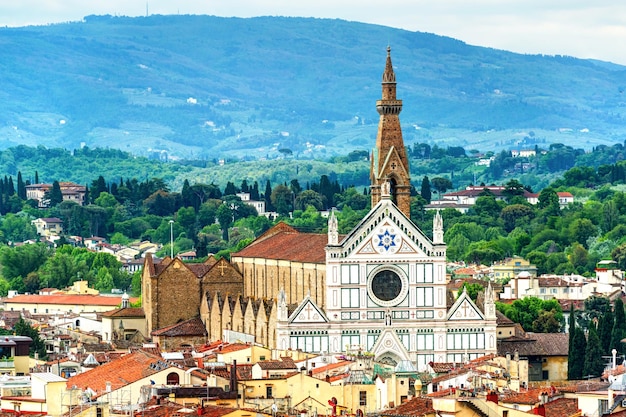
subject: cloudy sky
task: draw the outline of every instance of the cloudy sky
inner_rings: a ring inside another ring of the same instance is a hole
[[[146,5],[150,14],[204,14],[245,17],[258,16],[296,16],[334,18],[371,23],[453,37],[469,44],[492,47],[522,53],[560,55],[600,59],[626,65],[626,1],[618,0],[364,0],[132,0],[0,0],[0,25],[19,26],[80,20],[84,16],[92,14],[104,14],[134,16],[146,16]]]

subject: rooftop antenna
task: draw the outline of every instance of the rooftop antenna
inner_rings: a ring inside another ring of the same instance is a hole
[[[146,3],[146,17],[150,16],[149,15],[149,5],[147,1]]]

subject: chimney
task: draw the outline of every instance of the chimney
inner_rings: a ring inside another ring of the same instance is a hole
[[[237,376],[237,363],[234,359],[231,367],[230,382],[230,388],[232,392],[233,390],[238,393],[238,388],[237,383],[238,385]]]

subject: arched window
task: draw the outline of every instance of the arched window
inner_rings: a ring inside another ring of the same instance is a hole
[[[166,382],[167,385],[179,385],[179,376],[177,373],[173,372],[172,372],[167,375]]]
[[[397,204],[397,183],[396,179],[392,177],[392,178],[389,179],[390,187],[390,197],[392,201],[395,204]]]

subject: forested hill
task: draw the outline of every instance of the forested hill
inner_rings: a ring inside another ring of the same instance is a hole
[[[624,141],[626,137],[625,101],[626,67],[571,57],[524,55],[468,45],[458,40],[430,34],[340,20],[284,17],[224,18],[209,16],[155,16],[134,18],[90,15],[82,21],[44,26],[0,29],[0,144],[4,148],[21,144],[76,149],[82,142],[91,148],[103,147],[118,148],[139,155],[158,154],[174,157],[203,159],[240,158],[273,158],[287,153],[299,158],[316,158],[372,148],[376,129],[375,101],[379,98],[386,46],[390,44],[398,82],[398,95],[405,105],[401,116],[406,143],[427,142],[487,151],[549,143],[562,143],[585,148]]]

